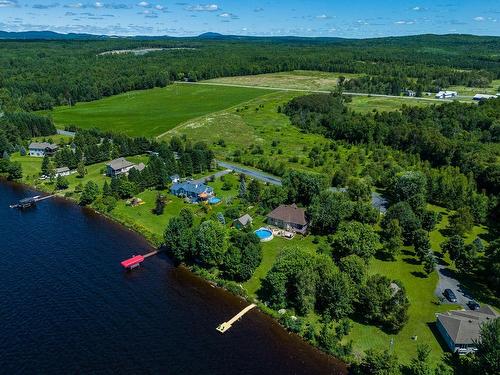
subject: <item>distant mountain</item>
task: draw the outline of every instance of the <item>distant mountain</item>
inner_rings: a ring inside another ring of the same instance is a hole
[[[486,42],[490,41],[498,43],[500,37],[490,36],[480,36],[460,34],[449,34],[445,35],[427,34],[408,36],[384,37],[361,39],[354,39],[335,37],[311,37],[289,36],[272,36],[270,37],[256,36],[227,35],[214,32],[207,32],[194,37],[175,37],[166,35],[154,36],[146,36],[142,35],[132,36],[98,35],[82,33],[70,33],[66,34],[49,31],[38,31],[12,32],[0,31],[0,40],[104,40],[115,39],[146,40],[150,41],[155,40],[181,39],[222,40],[244,40],[255,41],[270,40],[286,42],[326,42],[330,43],[335,42],[341,43],[343,42],[372,43],[389,44],[398,44],[402,42],[438,42],[446,41],[451,43],[456,42],[464,43]]]
[[[21,40],[89,40],[106,39],[112,37],[101,35],[70,33],[66,34],[58,33],[50,31],[36,31],[16,32],[12,32],[0,31],[0,39]]]

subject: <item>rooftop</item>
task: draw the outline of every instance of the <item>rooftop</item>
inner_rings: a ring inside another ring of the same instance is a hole
[[[56,149],[59,147],[55,144],[53,144],[46,142],[32,142],[29,146],[28,148],[31,149],[45,149],[49,148],[50,149]]]
[[[292,223],[300,225],[306,225],[307,221],[305,215],[305,209],[297,207],[295,204],[290,205],[281,205],[268,214],[267,217],[277,220],[280,220],[287,223]]]
[[[483,306],[478,310],[456,310],[443,313],[437,314],[437,318],[441,323],[455,344],[472,344],[480,339],[480,332],[481,324],[495,319],[499,317],[499,314],[489,306]]]
[[[112,169],[115,170],[120,170],[125,168],[130,167],[134,165],[134,163],[130,162],[129,161],[122,157],[119,158],[114,160],[113,160],[106,164],[108,166]]]

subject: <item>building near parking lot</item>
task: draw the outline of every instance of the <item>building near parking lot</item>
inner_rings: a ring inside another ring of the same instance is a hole
[[[439,331],[450,350],[459,354],[465,354],[475,352],[477,348],[476,346],[480,339],[481,324],[497,319],[500,315],[489,306],[483,306],[476,310],[458,310],[435,314],[437,319],[436,324]]]

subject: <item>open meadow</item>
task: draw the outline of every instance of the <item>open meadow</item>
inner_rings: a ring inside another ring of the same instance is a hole
[[[135,91],[91,102],[79,103],[72,107],[58,107],[48,113],[52,116],[57,127],[62,128],[69,125],[74,125],[80,128],[88,129],[94,127],[103,130],[123,133],[132,136],[155,137],[190,119],[237,105],[270,92],[266,90],[230,87],[184,85],[175,84],[165,87],[139,91]]]

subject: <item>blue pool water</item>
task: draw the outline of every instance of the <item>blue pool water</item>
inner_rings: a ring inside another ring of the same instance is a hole
[[[255,233],[258,238],[262,240],[267,239],[273,236],[272,231],[266,228],[261,228],[255,231]]]
[[[221,199],[216,197],[213,197],[209,199],[209,204],[215,205],[216,204],[220,203],[221,201]]]

